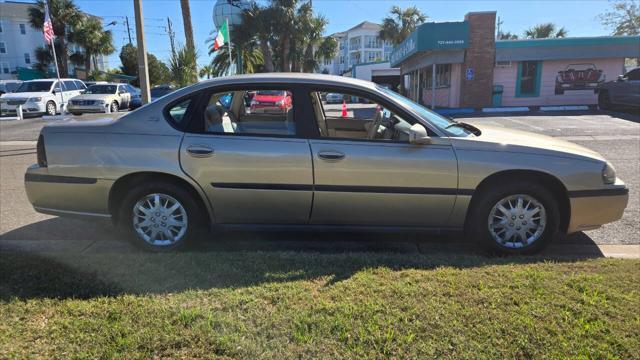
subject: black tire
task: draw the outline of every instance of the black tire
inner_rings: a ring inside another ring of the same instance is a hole
[[[483,249],[493,254],[514,255],[527,255],[537,253],[545,248],[558,236],[560,220],[560,213],[558,205],[552,193],[544,187],[534,182],[520,181],[513,183],[509,183],[505,185],[496,185],[479,194],[477,199],[473,199],[472,207],[469,211],[465,231],[466,238],[472,240]],[[500,200],[516,194],[528,195],[543,205],[546,213],[546,225],[541,236],[531,244],[518,248],[506,247],[493,238],[489,230],[489,217],[492,209]]]
[[[84,114],[83,113],[73,112],[72,115],[76,116],[80,116]]]
[[[610,98],[608,91],[604,90],[600,90],[599,94],[598,95],[598,107],[602,110],[611,110],[612,106]]]
[[[47,115],[54,116],[57,114],[57,108],[55,102],[51,101],[48,101],[46,104],[45,108],[45,112]]]
[[[197,201],[186,189],[169,182],[154,182],[137,185],[124,198],[121,204],[119,215],[119,225],[128,236],[129,240],[135,245],[148,251],[161,252],[171,251],[184,248],[193,245],[197,238],[203,224],[202,213]],[[148,195],[157,193],[169,195],[180,203],[186,212],[187,222],[187,229],[183,236],[176,242],[168,245],[154,245],[144,240],[138,233],[134,227],[133,220],[133,210],[136,203]]]
[[[119,110],[119,104],[115,101],[113,101],[110,106],[110,112],[113,113],[117,113]]]

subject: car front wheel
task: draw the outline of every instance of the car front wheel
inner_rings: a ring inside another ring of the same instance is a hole
[[[536,183],[519,183],[491,189],[482,194],[471,210],[469,222],[467,229],[467,235],[477,242],[480,246],[491,252],[505,254],[531,254],[541,251],[557,236],[559,227],[559,208],[550,191]]]
[[[611,102],[610,97],[607,91],[601,90],[598,95],[598,107],[603,110],[608,110],[612,109],[612,105]]]
[[[125,198],[120,215],[120,225],[124,227],[136,245],[151,251],[165,251],[180,248],[192,242],[196,236],[196,229],[200,223],[197,203],[189,193],[180,187],[170,183],[154,183],[134,188]]]
[[[53,101],[50,101],[46,103],[46,114],[51,116],[55,116],[57,112],[56,105]]]
[[[111,106],[110,111],[113,113],[115,113],[119,111],[119,106],[117,102],[115,101],[111,103]]]

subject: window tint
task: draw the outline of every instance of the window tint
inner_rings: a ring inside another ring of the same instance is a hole
[[[386,141],[409,142],[409,129],[412,124],[379,104],[368,99],[350,94],[332,92],[325,95],[317,92],[312,94],[312,102],[321,135],[325,137],[352,139],[364,139],[376,141]]]
[[[185,115],[189,106],[192,100],[189,98],[178,103],[169,108],[168,113],[172,120],[177,126],[182,127],[184,126],[184,121],[186,120]]]
[[[209,99],[204,114],[204,131],[208,133],[217,133],[257,135],[279,135],[290,136],[295,135],[295,125],[293,115],[293,99],[291,91],[281,90],[242,90],[213,94]]]
[[[640,69],[637,69],[630,71],[626,76],[628,80],[640,80]]]
[[[78,80],[74,80],[74,82],[76,85],[77,89],[83,90],[87,88],[86,87],[84,83]]]
[[[63,90],[66,91],[73,91],[78,90],[74,82],[75,81],[65,80],[63,82],[64,87]]]

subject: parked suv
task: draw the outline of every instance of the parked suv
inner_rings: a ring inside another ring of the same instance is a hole
[[[23,82],[14,93],[5,94],[0,97],[0,107],[1,115],[15,115],[19,105],[22,105],[23,114],[43,115],[41,114],[53,115],[57,114],[68,101],[70,99],[81,94],[86,88],[85,84],[81,81],[76,79],[37,79]]]
[[[598,93],[598,104],[601,109],[610,109],[617,105],[625,106],[640,107],[640,67],[628,71],[625,75],[620,75],[616,81],[607,82],[602,84],[596,89]]]

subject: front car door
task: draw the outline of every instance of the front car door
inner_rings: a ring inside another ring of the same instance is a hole
[[[433,143],[428,145],[415,145],[408,142],[408,128],[418,120],[391,105],[382,98],[369,98],[361,93],[356,94],[340,89],[321,89],[328,92],[344,94],[344,98],[359,99],[359,103],[349,103],[343,111],[343,104],[328,104],[321,100],[320,92],[312,92],[310,96],[320,131],[317,137],[310,140],[314,166],[314,197],[311,223],[318,224],[378,225],[382,226],[399,225],[409,226],[442,227],[446,224],[454,204],[457,192],[457,160],[448,138],[433,137]]]
[[[296,107],[296,94],[294,90],[280,85],[259,88],[240,86],[208,90],[201,94],[197,104],[191,107],[188,115],[190,122],[189,129],[183,140],[180,151],[181,164],[185,172],[199,183],[207,195],[214,210],[214,215],[216,223],[235,224],[267,223],[272,224],[308,224],[313,194],[313,170],[308,140],[297,137],[299,118],[304,116]],[[294,106],[284,110],[280,105],[253,107],[248,95],[251,91],[292,91]],[[176,103],[173,112],[177,115],[180,111],[180,104]]]

